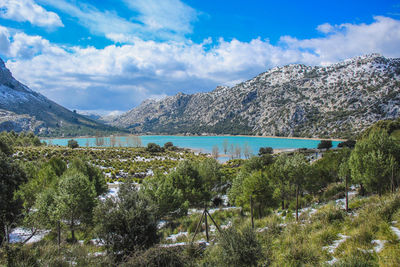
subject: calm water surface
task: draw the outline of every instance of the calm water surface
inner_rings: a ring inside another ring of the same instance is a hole
[[[308,148],[316,148],[320,141],[321,140],[310,140],[290,138],[276,138],[258,137],[236,136],[140,136],[142,146],[147,146],[147,144],[152,142],[162,146],[167,142],[172,142],[175,146],[193,149],[200,152],[207,153],[211,153],[214,146],[218,145],[220,154],[223,154],[223,143],[228,141],[228,146],[241,147],[242,151],[245,146],[248,146],[253,154],[257,154],[260,147],[271,147],[275,149],[285,149]],[[79,146],[84,147],[88,144],[91,146],[96,146],[95,143],[96,138],[73,138],[79,142]],[[69,139],[43,139],[48,143],[50,142],[54,145],[66,146]],[[126,137],[116,137],[116,142],[117,146],[128,146]],[[105,146],[110,146],[110,138],[106,137],[104,140]],[[333,147],[337,147],[339,141],[332,141]]]

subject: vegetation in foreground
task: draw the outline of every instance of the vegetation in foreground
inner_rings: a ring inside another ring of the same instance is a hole
[[[381,127],[376,127],[357,141],[355,147],[326,151],[321,159],[306,151],[275,155],[264,153],[246,160],[234,160],[222,165],[212,158],[185,156],[179,152],[163,151],[151,152],[143,148],[131,149],[53,148],[26,143],[26,147],[18,146],[19,137],[12,138],[7,134],[2,134],[0,141],[2,192],[0,196],[0,218],[1,236],[0,263],[10,266],[67,266],[71,265],[84,266],[274,266],[398,266],[400,262],[400,209],[399,178],[400,144]],[[161,168],[155,164],[150,167],[154,174],[137,179],[133,175],[124,177],[119,189],[107,188],[104,168],[98,162],[106,162],[112,158],[117,159],[114,166],[139,165],[169,157],[174,153],[174,163]],[[19,225],[37,233],[47,229],[47,234],[38,242],[30,242],[29,236],[19,244],[10,243],[10,232]],[[149,156],[147,161],[142,159],[147,152]],[[115,190],[117,194],[110,194],[110,190]]]

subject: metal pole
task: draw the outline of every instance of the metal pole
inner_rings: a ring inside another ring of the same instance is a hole
[[[212,217],[208,211],[207,212],[207,213],[210,218],[216,227],[219,232],[221,233],[221,231],[219,227]]]
[[[209,241],[208,226],[207,215],[207,209],[205,208],[204,213],[205,221],[206,235],[206,239],[208,243]]]

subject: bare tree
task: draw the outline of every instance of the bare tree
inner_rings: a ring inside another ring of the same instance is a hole
[[[235,151],[234,144],[230,144],[228,151],[229,154],[231,159],[233,159],[235,155]]]
[[[116,146],[116,142],[117,142],[116,138],[113,134],[111,137],[110,135],[110,145],[111,147],[115,147]]]
[[[243,152],[244,156],[246,159],[250,158],[250,157],[252,153],[251,148],[247,142],[245,142],[243,146]]]
[[[219,155],[219,150],[218,145],[214,145],[212,149],[212,156],[214,159],[218,159]]]
[[[235,157],[239,159],[240,157],[241,159],[241,149],[240,145],[237,144],[235,147]]]
[[[224,139],[223,141],[223,145],[222,143],[224,154],[226,155],[228,151],[228,148],[229,144],[227,139]]]

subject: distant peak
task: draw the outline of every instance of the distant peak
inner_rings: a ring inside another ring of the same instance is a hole
[[[4,61],[0,58],[0,68],[6,68]]]

